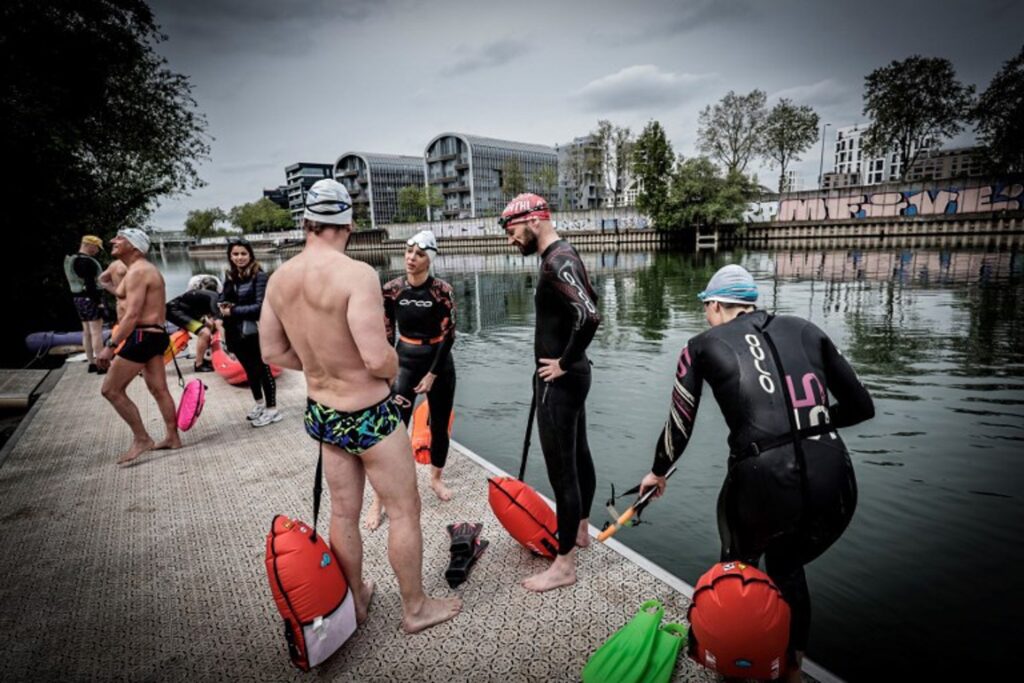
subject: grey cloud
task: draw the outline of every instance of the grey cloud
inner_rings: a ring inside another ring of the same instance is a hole
[[[503,39],[478,47],[461,46],[455,50],[462,55],[456,61],[442,69],[442,74],[446,76],[464,75],[479,70],[500,66],[513,60],[518,54],[516,42],[510,39]]]
[[[845,104],[858,97],[858,91],[857,86],[843,85],[833,79],[829,78],[815,83],[787,88],[770,94],[769,98],[770,102],[786,98],[798,104],[807,104],[824,107]]]
[[[592,81],[573,93],[573,98],[585,109],[591,111],[619,111],[635,109],[649,109],[655,106],[672,107],[691,98],[714,80],[714,74],[678,74],[662,71],[654,65],[637,65],[625,68],[615,73]]]

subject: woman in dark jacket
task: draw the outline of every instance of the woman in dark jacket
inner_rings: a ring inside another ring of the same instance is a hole
[[[225,284],[219,301],[228,349],[237,357],[245,372],[256,403],[245,418],[251,421],[253,427],[262,427],[279,421],[282,416],[276,408],[276,385],[269,366],[262,361],[258,329],[258,323],[264,298],[268,277],[257,261],[250,243],[242,238],[229,241],[227,253],[229,264],[225,279]]]

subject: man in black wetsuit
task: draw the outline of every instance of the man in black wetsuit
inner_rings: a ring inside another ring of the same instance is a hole
[[[852,517],[857,501],[856,481],[847,450],[835,429],[859,423],[874,416],[872,398],[827,335],[813,324],[795,316],[775,316],[756,309],[757,287],[751,275],[737,264],[720,269],[699,296],[704,303],[705,316],[712,329],[690,339],[680,356],[668,419],[657,444],[652,471],[641,482],[642,491],[654,486],[660,496],[666,488],[665,475],[686,447],[697,415],[703,381],[709,384],[730,430],[728,472],[718,502],[718,523],[722,544],[721,559],[742,561],[755,566],[764,554],[767,573],[782,591],[791,609],[790,666],[785,679],[797,682],[810,628],[810,600],[803,567],[837,541]],[[830,405],[828,391],[837,401]]]
[[[84,235],[81,241],[78,253],[65,257],[64,266],[65,273],[73,298],[74,305],[82,324],[82,345],[88,361],[88,373],[105,374],[106,370],[100,370],[97,366],[95,360],[103,346],[102,329],[102,306],[101,291],[97,280],[104,270],[95,257],[103,247],[102,239],[94,235]]]
[[[167,320],[197,336],[195,372],[214,372],[212,362],[206,360],[206,352],[210,345],[215,319],[219,316],[217,282],[213,276],[207,276],[199,280],[198,286],[169,301],[166,306]]]
[[[536,321],[534,350],[537,369],[534,379],[537,425],[550,481],[555,494],[559,543],[558,556],[548,569],[525,580],[522,584],[529,590],[539,592],[576,583],[576,546],[589,546],[588,518],[596,487],[596,478],[586,433],[585,402],[591,383],[590,363],[585,353],[601,321],[596,305],[597,298],[578,254],[569,243],[559,238],[551,221],[547,202],[536,194],[520,194],[507,205],[499,221],[511,245],[517,246],[523,255],[541,253],[540,275],[535,295]]]

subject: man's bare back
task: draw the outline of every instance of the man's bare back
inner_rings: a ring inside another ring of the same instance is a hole
[[[341,411],[352,412],[380,402],[391,393],[388,380],[373,372],[376,358],[394,352],[386,343],[383,305],[378,277],[371,266],[332,250],[305,250],[276,270],[268,286],[266,298],[284,329],[305,374],[310,398]],[[379,335],[372,339],[374,320],[379,327]]]

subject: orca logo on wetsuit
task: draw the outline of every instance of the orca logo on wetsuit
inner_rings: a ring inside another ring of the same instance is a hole
[[[398,303],[403,306],[413,305],[419,307],[432,307],[433,302],[428,300],[419,300],[401,299]]]
[[[754,364],[755,368],[759,374],[758,380],[760,385],[763,390],[770,394],[774,393],[775,387],[771,375],[761,364],[765,359],[765,354],[758,337],[752,334],[747,334],[744,338],[748,345],[751,354],[754,358]]]
[[[558,272],[558,277],[573,287],[577,293],[581,302],[588,312],[592,314],[596,312],[596,308],[593,303],[589,298],[581,284],[577,280],[572,270],[572,266],[571,262],[567,262],[561,266]]]

